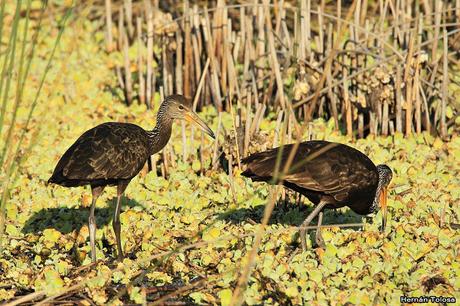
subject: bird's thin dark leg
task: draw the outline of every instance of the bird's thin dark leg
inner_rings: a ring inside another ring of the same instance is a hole
[[[91,254],[92,262],[95,263],[96,261],[95,234],[96,234],[96,226],[95,213],[94,215],[95,210],[96,202],[98,198],[103,191],[104,190],[104,186],[91,186],[92,192],[92,205],[90,210],[89,221],[88,219],[89,227],[89,234],[90,238]]]
[[[120,221],[121,203],[121,199],[124,192],[129,183],[129,181],[123,181],[118,183],[117,190],[117,200],[116,207],[114,213],[113,223],[113,227],[116,239],[117,247],[117,256],[120,261],[123,259],[123,256],[121,240],[121,225]]]
[[[325,247],[325,243],[322,237],[321,230],[322,221],[323,217],[323,212],[321,211],[318,216],[318,222],[316,232],[315,240],[316,244],[320,247],[323,248]]]
[[[321,201],[310,214],[305,220],[302,224],[301,227],[305,227],[309,225],[310,223],[319,212],[321,212],[321,211],[327,203],[328,202],[322,201]],[[305,228],[301,228],[300,231],[300,236],[302,247],[302,248],[305,252],[306,248],[306,230]]]

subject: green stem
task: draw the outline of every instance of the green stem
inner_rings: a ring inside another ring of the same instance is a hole
[[[3,247],[3,236],[5,228],[6,218],[5,216],[6,202],[8,198],[9,190],[9,184],[11,181],[11,174],[14,173],[18,165],[16,161],[29,124],[38,101],[40,94],[48,73],[51,67],[52,61],[54,57],[57,47],[61,39],[66,23],[72,12],[72,8],[70,8],[65,14],[60,23],[58,27],[59,31],[52,50],[43,74],[37,91],[28,113],[25,125],[19,138],[18,144],[14,153],[12,157],[12,162],[8,166],[5,175],[6,178],[3,184],[2,189],[2,193],[0,205],[0,254]],[[25,70],[28,71],[28,68]]]
[[[3,35],[3,24],[4,14],[6,2],[7,1],[3,0],[1,1],[0,12],[0,42],[2,41]]]
[[[0,78],[0,97],[3,95],[1,112],[0,113],[0,137],[2,131],[8,98],[11,81],[13,74],[14,63],[17,38],[18,26],[20,14],[20,8],[23,0],[18,0],[16,8],[15,15],[14,19],[7,48]],[[3,93],[3,86],[6,78],[5,90]]]
[[[22,101],[23,92],[26,76],[27,78],[28,69],[33,59],[29,58],[26,69],[26,74],[25,72],[23,76],[24,65],[25,51],[27,44],[27,38],[29,22],[29,17],[31,4],[31,0],[29,0],[27,6],[26,13],[25,24],[22,42],[22,46],[20,55],[17,80],[15,100],[12,115],[11,122],[8,129],[7,136],[5,141],[5,145],[0,156],[0,165],[3,165],[4,160],[6,156],[8,148],[10,147],[11,137],[12,137],[17,116],[18,109]],[[0,136],[1,134],[1,126],[0,128]]]

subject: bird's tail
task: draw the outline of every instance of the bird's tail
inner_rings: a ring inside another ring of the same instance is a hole
[[[59,172],[55,171],[49,179],[48,178],[47,184],[55,184],[62,185],[62,184],[65,180],[65,179]]]
[[[253,172],[249,170],[251,169],[247,169],[245,170],[240,174],[243,176],[250,178],[255,174],[253,173],[251,173]]]

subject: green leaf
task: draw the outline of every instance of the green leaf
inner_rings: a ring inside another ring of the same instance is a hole
[[[230,289],[224,289],[218,292],[218,297],[219,295],[221,305],[224,306],[230,305],[232,297],[232,290]]]
[[[57,293],[63,288],[64,284],[64,283],[59,274],[58,271],[49,268],[47,269],[46,269],[44,273],[43,278],[38,278],[35,282],[35,286],[37,290],[46,290],[46,292],[50,295],[56,294]]]
[[[322,276],[323,278],[321,271],[317,269],[315,269],[313,270],[308,272],[309,278],[317,283],[320,283],[322,280]]]
[[[134,286],[128,288],[129,298],[137,304],[145,304],[146,302],[146,297],[144,292],[142,292],[140,287]]]

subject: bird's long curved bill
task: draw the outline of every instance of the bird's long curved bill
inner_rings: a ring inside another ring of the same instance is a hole
[[[213,132],[208,126],[196,113],[192,112],[189,112],[184,116],[185,120],[198,126],[207,134],[214,139],[215,139],[215,136]]]
[[[386,226],[387,220],[387,187],[383,188],[380,194],[379,202],[381,207],[382,217],[382,221],[381,232],[384,232]]]

